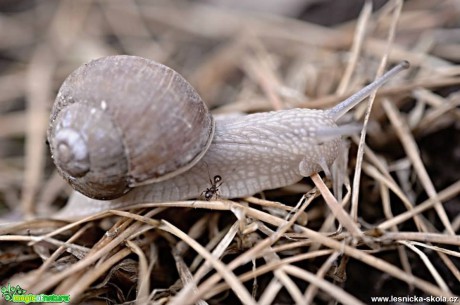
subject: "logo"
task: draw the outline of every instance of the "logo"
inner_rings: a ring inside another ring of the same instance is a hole
[[[9,282],[6,286],[1,286],[1,292],[4,299],[9,302],[30,304],[29,303],[70,303],[70,295],[58,295],[54,294],[50,295],[42,294],[26,294],[26,290],[22,289],[19,285],[13,287]]]

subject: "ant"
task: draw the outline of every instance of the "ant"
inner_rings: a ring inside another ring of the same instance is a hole
[[[219,187],[223,184],[221,175],[215,175],[212,180],[211,177],[208,164],[204,161],[204,165],[206,165],[208,174],[209,182],[211,186],[202,192],[201,192],[200,196],[204,197],[204,200],[209,201],[214,197],[217,199],[219,195]]]
[[[207,201],[209,201],[215,196],[217,200],[219,189],[219,188],[222,184],[222,177],[219,175],[215,175],[213,178],[213,182],[209,177],[209,179],[211,186],[201,193],[204,194],[204,199]]]

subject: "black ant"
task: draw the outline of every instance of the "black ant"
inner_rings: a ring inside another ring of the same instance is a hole
[[[217,200],[219,189],[219,188],[222,184],[222,177],[219,175],[215,175],[213,178],[213,182],[209,177],[209,179],[211,186],[201,193],[204,194],[204,199],[207,201],[209,201],[215,196]]]

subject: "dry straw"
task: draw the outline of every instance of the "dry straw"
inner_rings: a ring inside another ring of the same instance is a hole
[[[111,303],[133,302],[139,304],[226,304],[238,302],[245,304],[321,304],[335,301],[345,304],[368,304],[373,296],[403,295],[451,297],[459,294],[460,271],[459,160],[459,76],[460,46],[459,31],[460,9],[456,1],[390,1],[376,10],[368,0],[356,19],[331,27],[316,25],[279,13],[269,14],[182,1],[153,2],[69,0],[1,5],[0,55],[2,67],[0,75],[0,202],[3,208],[0,230],[0,283],[19,285],[30,293],[69,294],[74,303],[104,301]],[[335,173],[335,192],[330,191],[330,181],[317,174],[294,185],[235,200],[190,201],[140,204],[132,207],[106,211],[71,221],[53,218],[58,206],[64,204],[70,192],[51,165],[45,141],[49,109],[59,84],[76,67],[92,58],[122,53],[148,57],[171,66],[189,79],[216,113],[253,112],[296,107],[323,108],[336,104],[397,62],[408,59],[412,69],[371,96],[368,103],[354,110],[353,119],[365,116],[362,134],[351,137],[349,163],[345,155],[342,170]],[[263,1],[264,6],[277,1]]]

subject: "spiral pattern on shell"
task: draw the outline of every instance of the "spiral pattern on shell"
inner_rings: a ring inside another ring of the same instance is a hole
[[[194,165],[204,154],[211,143],[214,130],[214,122],[206,106],[191,85],[175,71],[151,60],[133,56],[109,56],[89,62],[71,73],[61,87],[52,110],[48,138],[53,158],[59,172],[77,190],[89,197],[100,199],[109,199],[119,197],[138,185],[165,180],[185,171]]]

